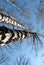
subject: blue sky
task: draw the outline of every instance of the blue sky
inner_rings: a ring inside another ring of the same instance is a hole
[[[30,59],[30,63],[31,63],[31,65],[44,65],[43,63],[44,62],[44,44],[43,47],[40,47],[40,43],[39,43],[39,46],[40,48],[39,48],[39,50],[37,51],[37,56],[36,56],[36,53],[35,51],[34,48],[32,49],[32,44],[34,43],[32,42],[32,38],[27,38],[23,40],[20,40],[20,41],[14,42],[7,45],[6,46],[0,47],[1,49],[0,49],[0,60],[3,57],[4,57],[3,60],[0,61],[0,65],[7,65],[8,62],[8,65],[16,65],[16,64],[14,64],[15,63],[16,58],[19,58],[20,57],[20,54],[22,56],[24,55],[25,56],[25,58]],[[42,28],[43,24],[44,23],[43,20],[44,17],[41,17],[41,19],[40,19],[38,21],[37,16],[36,14],[38,10],[37,9],[39,7],[40,4],[40,0],[34,0],[32,1],[32,0],[13,0],[13,1],[15,1],[19,8],[22,10],[23,10],[26,12],[30,15],[27,17],[22,14],[21,14],[21,12],[18,10],[15,7],[8,3],[6,0],[0,0],[1,3],[2,3],[2,5],[0,5],[0,8],[4,9],[7,12],[14,17],[19,21],[24,24],[27,28],[31,28],[31,30],[37,32],[41,34],[41,33],[43,34],[44,33],[44,28]],[[9,26],[9,27],[13,27],[11,25],[8,25],[6,24],[6,25],[4,23],[0,23],[0,25],[4,25],[8,27]],[[44,43],[44,38],[40,37],[42,40],[41,40]],[[2,56],[2,54],[4,55]],[[43,3],[44,4],[44,2]],[[11,46],[9,47],[9,46]],[[12,0],[11,1],[12,1]],[[26,4],[26,5],[25,4]],[[25,5],[25,6],[24,5]],[[43,7],[44,8],[44,7]],[[43,13],[44,14],[44,13]],[[1,50],[2,49],[2,50]],[[4,61],[3,60],[4,60]],[[3,62],[2,61],[3,61]],[[1,62],[2,62],[2,63]]]

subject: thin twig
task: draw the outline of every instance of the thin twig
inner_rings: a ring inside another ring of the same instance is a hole
[[[27,17],[31,16],[28,14],[30,13],[27,13],[19,8],[16,4],[9,1],[9,0],[5,0],[12,5],[18,10],[20,11],[18,12],[20,12]]]

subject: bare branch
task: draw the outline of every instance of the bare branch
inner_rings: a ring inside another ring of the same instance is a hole
[[[12,5],[18,10],[20,10],[18,11],[22,13],[21,14],[25,15],[27,17],[31,16],[28,14],[30,13],[27,13],[19,8],[15,3],[16,2],[10,2],[9,0],[5,0]]]
[[[24,56],[20,56],[19,60],[17,57],[16,62],[16,64],[19,65],[31,65],[30,62],[29,58],[28,61],[25,57],[24,59]],[[14,65],[15,65],[15,64],[14,63]]]

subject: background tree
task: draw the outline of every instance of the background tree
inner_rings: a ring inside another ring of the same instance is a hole
[[[13,65],[17,64],[15,65],[31,65],[30,60],[25,58],[23,57],[25,56],[20,56],[20,57],[16,59],[16,63],[13,64]]]
[[[27,0],[24,1],[24,0],[21,1],[21,0],[19,1],[19,0],[10,0],[8,1],[8,0],[3,0],[3,1],[0,0],[1,3],[0,5],[1,5],[0,8],[4,9],[4,11],[5,11],[17,19],[19,22],[22,22],[24,24],[24,26],[26,26],[27,28],[31,29],[32,32],[34,31],[35,32],[39,33],[38,36],[34,36],[33,38],[31,38],[31,42],[30,42],[30,38],[29,39],[28,38],[19,42],[19,41],[18,42],[15,42],[11,44],[9,44],[1,48],[4,49],[4,50],[2,50],[5,55],[6,58],[6,55],[8,56],[8,58],[11,58],[7,61],[6,62],[9,62],[8,64],[10,64],[11,65],[12,62],[9,61],[13,61],[14,57],[17,57],[17,55],[24,53],[24,54],[28,54],[26,56],[28,56],[29,55],[30,59],[33,60],[34,59],[34,61],[33,62],[35,62],[33,65],[37,62],[38,62],[39,65],[39,61],[42,61],[40,60],[38,61],[37,59],[38,59],[38,56],[36,56],[37,58],[34,58],[35,56],[33,56],[35,53],[34,50],[37,52],[38,52],[37,54],[40,55],[40,53],[39,52],[42,52],[38,50],[41,50],[41,47],[43,49],[42,44],[41,44],[41,41],[43,41],[43,43],[44,43],[44,36],[43,35],[44,35],[43,32],[44,32],[44,1],[43,0],[37,0],[35,1],[35,0],[28,0],[28,1]],[[34,50],[32,48],[33,52],[30,52],[31,47],[33,46]],[[43,38],[41,39],[41,36],[43,36]],[[3,60],[3,55],[2,55],[2,60]],[[6,25],[3,23],[4,25],[7,26],[7,24]],[[12,27],[8,25],[8,27]],[[3,25],[0,23],[0,25]],[[19,47],[19,45],[21,46]],[[10,52],[8,53],[8,51]],[[35,62],[35,60],[37,61]],[[32,45],[31,45],[32,42]],[[44,47],[44,44],[43,44]],[[26,63],[27,63],[27,60]],[[22,4],[24,4],[22,5]],[[19,43],[21,43],[19,44]],[[15,55],[15,54],[17,54]],[[19,61],[18,62],[19,63]],[[25,63],[23,62],[23,63]],[[40,64],[42,64],[40,63]],[[42,34],[42,35],[41,34]],[[41,40],[40,39],[41,39]],[[27,41],[28,40],[28,41]],[[26,42],[25,42],[26,41]],[[29,42],[28,42],[29,41]],[[27,42],[27,43],[26,42]],[[17,44],[16,44],[17,43]],[[20,44],[21,44],[21,45]],[[5,50],[5,51],[4,51]],[[24,50],[25,50],[25,51]],[[27,50],[27,51],[26,50]],[[25,52],[26,51],[26,52]],[[5,53],[6,53],[6,54]],[[10,53],[10,54],[9,54]],[[1,55],[0,56],[1,56]],[[30,56],[31,56],[31,57]],[[12,59],[13,58],[13,59]],[[10,60],[11,59],[11,60]],[[5,61],[4,61],[5,62]],[[32,61],[31,62],[32,62]],[[3,63],[2,63],[3,64]],[[5,65],[6,65],[6,64]],[[25,64],[24,65],[25,65]]]

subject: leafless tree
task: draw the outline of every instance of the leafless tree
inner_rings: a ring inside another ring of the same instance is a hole
[[[18,6],[15,1],[11,0],[6,0],[6,1],[16,8],[20,13],[27,17],[30,17],[30,14],[18,7]]]
[[[16,59],[16,63],[12,64],[15,65],[31,65],[30,60],[25,58],[23,57],[25,56],[20,56],[20,57]]]
[[[37,19],[40,20],[42,16],[43,18],[44,16],[44,7],[42,5],[43,1],[41,0],[40,0],[40,4],[38,8],[36,9],[38,10],[37,15]],[[36,53],[37,51],[37,49],[40,42],[42,45],[42,43],[39,37],[40,35],[40,34],[36,34],[36,32],[33,36],[33,44],[35,47]],[[26,16],[28,16],[28,14],[24,11],[22,11],[22,9],[18,7],[19,6],[15,3],[17,2],[12,2],[12,0],[6,0],[7,2],[13,6],[18,10],[19,10],[19,12]],[[2,3],[0,3],[0,5],[2,5]],[[39,40],[39,44],[38,42]],[[35,0],[33,0],[33,1],[34,1]],[[1,6],[1,7],[2,7],[3,6]],[[28,25],[29,25],[29,24],[28,23]],[[26,62],[27,64],[27,61]],[[42,36],[42,35],[41,35],[41,36]],[[43,37],[44,37],[44,36],[43,36]]]
[[[44,21],[44,1],[42,0],[40,0],[40,3],[38,7],[37,6],[36,18],[38,21],[39,23],[42,18]]]

